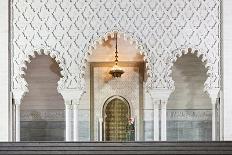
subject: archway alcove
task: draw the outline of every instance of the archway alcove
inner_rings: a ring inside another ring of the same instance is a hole
[[[25,96],[22,101],[21,110],[21,141],[64,141],[65,122],[64,121],[64,102],[62,97],[57,91],[57,83],[61,77],[60,69],[57,63],[54,59],[49,56],[45,55],[40,55],[36,54],[34,58],[31,59],[31,63],[28,63],[26,73],[24,77],[27,80],[29,92]]]
[[[95,49],[93,49],[87,59],[87,63],[85,72],[86,92],[82,97],[80,103],[80,108],[81,113],[85,111],[86,113],[82,115],[88,116],[89,120],[90,127],[85,129],[90,129],[90,134],[89,136],[91,140],[104,140],[100,132],[101,120],[103,120],[103,114],[102,114],[105,101],[112,96],[121,96],[125,98],[131,105],[131,117],[135,118],[136,122],[136,134],[137,140],[143,140],[143,102],[144,84],[146,80],[146,72],[145,65],[144,56],[140,50],[136,48],[136,44],[130,40],[125,39],[124,34],[118,34],[118,54],[119,66],[126,72],[119,78],[113,78],[109,73],[110,69],[113,67],[115,58],[115,38],[113,34],[103,38],[107,39],[102,40],[101,44],[97,44]],[[79,128],[80,135],[84,135],[84,129]],[[79,122],[83,119],[80,115]]]
[[[205,63],[201,62],[201,57],[198,58],[195,54],[188,53],[177,59],[172,69],[172,77],[175,82],[175,91],[171,95],[168,101],[167,108],[167,140],[181,141],[185,140],[192,141],[204,141],[211,140],[212,130],[212,107],[210,99],[208,95],[204,90],[204,83],[207,78],[207,68],[205,68]]]

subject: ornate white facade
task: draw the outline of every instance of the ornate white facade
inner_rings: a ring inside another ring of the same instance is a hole
[[[228,35],[227,40],[231,38],[228,33],[230,28],[223,26],[225,14],[228,16],[228,10],[224,15],[222,12],[229,0],[225,3],[220,0],[138,0],[134,1],[128,0],[102,0],[98,1],[84,0],[71,0],[67,1],[63,0],[11,0],[8,9],[3,8],[10,13],[8,26],[9,30],[8,49],[9,51],[8,58],[12,60],[8,67],[8,75],[10,79],[7,86],[9,92],[6,96],[8,97],[9,103],[5,109],[10,109],[7,113],[7,131],[9,140],[20,141],[20,114],[22,120],[38,120],[45,119],[59,121],[66,118],[66,141],[79,140],[79,126],[78,121],[84,110],[88,111],[90,109],[82,109],[81,99],[88,90],[88,85],[85,80],[89,65],[89,58],[95,50],[117,32],[119,37],[129,42],[144,56],[144,60],[148,77],[144,84],[145,95],[151,97],[145,102],[149,102],[144,111],[147,119],[153,123],[151,127],[153,140],[167,140],[166,132],[167,126],[166,121],[178,119],[192,121],[199,120],[203,121],[212,120],[212,139],[215,140],[217,124],[216,116],[219,109],[220,113],[220,140],[232,139],[232,127],[229,119],[231,115],[232,106],[230,104],[230,77],[229,69],[230,61],[228,56],[231,46],[225,46],[223,42],[224,36]],[[209,95],[212,105],[212,111],[205,110],[196,115],[194,110],[186,111],[173,111],[167,109],[168,100],[170,95],[175,89],[175,82],[172,77],[174,63],[181,57],[189,53],[195,54],[203,63],[207,69],[207,78],[204,84],[204,90]],[[58,82],[57,90],[62,96],[64,100],[65,112],[58,110],[59,111],[46,110],[36,113],[20,110],[20,106],[23,98],[30,91],[25,76],[28,65],[36,55],[47,55],[55,59],[61,70],[62,77]],[[103,103],[102,101],[96,109],[98,115],[94,117],[96,125],[101,118],[100,116]],[[220,106],[217,110],[217,98],[220,98]],[[106,100],[109,97],[104,94],[105,98],[101,100]],[[37,118],[36,114],[43,116],[42,118]],[[12,99],[15,105],[12,109]],[[227,24],[232,22],[227,19]],[[154,113],[151,117],[150,110]],[[84,113],[89,117],[90,113]],[[160,115],[154,114],[160,112]],[[228,40],[225,44],[229,44]],[[13,112],[15,116],[11,116]]]
[[[206,61],[206,67],[208,67],[208,78],[205,83],[205,90],[209,92],[213,89],[220,88],[220,74],[219,70],[220,62],[220,0],[199,0],[195,1],[181,0],[174,1],[170,0],[160,1],[156,0],[144,1],[142,0],[134,2],[130,1],[116,1],[106,0],[97,2],[93,1],[26,1],[14,0],[12,3],[12,32],[13,36],[12,41],[13,46],[12,50],[13,56],[13,89],[27,91],[27,82],[21,77],[26,67],[25,61],[30,62],[30,56],[34,56],[34,51],[40,52],[42,50],[56,58],[63,70],[61,75],[65,76],[60,80],[58,89],[79,89],[83,90],[85,86],[83,78],[85,65],[89,55],[93,49],[113,32],[119,32],[122,36],[131,41],[145,56],[150,77],[148,84],[149,89],[159,88],[170,89],[174,90],[174,82],[170,76],[173,62],[184,53],[191,52],[197,52],[198,56],[203,55],[202,61]]]

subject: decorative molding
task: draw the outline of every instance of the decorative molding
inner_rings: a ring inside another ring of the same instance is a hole
[[[172,121],[210,121],[212,118],[212,110],[167,110],[167,120]]]
[[[64,71],[62,80],[59,87],[66,89],[85,89],[85,83],[83,77],[85,71],[84,67],[88,56],[95,47],[99,43],[114,31],[123,33],[125,37],[136,45],[144,54],[148,65],[150,77],[147,82],[150,89],[159,88],[174,89],[174,84],[170,77],[172,62],[169,60],[175,60],[178,54],[182,53],[182,47],[196,49],[207,61],[207,66],[209,66],[208,77],[205,83],[205,90],[209,90],[215,88],[220,88],[220,75],[219,71],[220,61],[220,0],[196,0],[192,1],[186,0],[162,0],[152,0],[120,1],[110,0],[92,1],[88,0],[84,1],[62,1],[50,0],[30,1],[14,0],[12,3],[12,16],[13,46],[12,50],[13,60],[13,89],[25,89],[26,83],[24,79],[19,76],[22,75],[21,62],[27,60],[29,55],[30,51],[34,51],[37,47],[46,47],[43,49],[51,49],[51,51],[60,51],[56,56],[63,59],[61,67]]]
[[[72,101],[76,103],[74,104],[79,104],[80,99],[85,92],[83,90],[75,89],[61,89],[63,90],[59,90],[59,92],[63,97],[65,101]]]
[[[13,91],[13,97],[15,100],[15,104],[21,104],[22,99],[25,95],[26,93],[27,92],[22,90],[22,89],[13,89],[12,93]]]
[[[215,89],[210,89],[208,92],[211,99],[211,103],[215,105],[219,94],[220,88],[213,88]]]
[[[51,110],[45,109],[47,110],[22,110],[21,113],[21,121],[65,121],[65,114],[64,110]]]
[[[167,102],[169,98],[169,97],[171,94],[173,90],[167,89],[153,89],[148,91],[151,97],[154,101],[159,100],[161,100]]]

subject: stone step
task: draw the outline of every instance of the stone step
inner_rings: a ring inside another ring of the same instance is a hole
[[[41,154],[101,154],[232,154],[232,142],[122,142],[63,142],[20,142],[14,143],[6,142],[2,142],[0,145],[0,153],[5,155],[10,154],[19,154],[24,155],[28,154],[32,155]]]

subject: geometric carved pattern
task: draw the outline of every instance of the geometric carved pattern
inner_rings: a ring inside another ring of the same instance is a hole
[[[208,78],[205,83],[205,90],[209,90],[215,88],[219,88],[220,75],[219,71],[220,61],[220,0],[138,0],[134,1],[128,0],[103,0],[99,1],[85,0],[71,1],[59,0],[13,0],[12,6],[13,14],[12,20],[13,68],[14,89],[20,89],[24,83],[22,83],[20,66],[30,51],[37,49],[50,49],[50,51],[57,51],[58,56],[64,60],[64,66],[63,75],[67,78],[60,82],[63,88],[74,88],[83,89],[84,85],[84,81],[83,77],[85,64],[90,51],[95,48],[94,46],[110,33],[116,31],[125,34],[128,39],[134,41],[145,55],[145,57],[149,63],[150,77],[149,88],[163,88],[174,89],[173,81],[170,77],[171,69],[172,64],[183,49],[196,49],[198,54],[203,56],[203,59],[207,60],[208,74]]]
[[[167,113],[167,120],[172,121],[178,120],[179,121],[208,121],[212,119],[212,110],[181,110],[175,109],[177,110],[168,110]]]
[[[141,74],[141,70],[135,65],[133,68],[131,64],[131,67],[125,66],[121,68],[125,71],[125,72],[121,78],[113,78],[113,80],[109,74],[108,75],[108,71],[111,67],[110,66],[102,67],[93,67],[93,71],[94,73],[92,75],[94,79],[94,89],[93,87],[94,94],[93,96],[94,106],[93,110],[95,123],[94,125],[95,127],[98,123],[99,118],[103,117],[104,108],[103,107],[112,99],[118,98],[123,100],[123,98],[128,102],[130,109],[131,117],[136,117],[134,116],[142,117],[142,115],[140,114],[138,109],[141,109],[140,101],[141,99],[139,91],[142,89],[140,85]],[[136,120],[138,126],[137,126],[139,129],[140,120]],[[97,135],[97,128],[95,128],[95,135]]]
[[[211,112],[212,114],[212,110],[181,110],[175,109],[177,110],[167,110],[167,120],[174,121],[174,120],[183,121],[203,121],[210,120],[212,119]],[[60,121],[64,121],[65,117],[64,110],[51,110],[45,109],[47,110],[31,110],[21,111],[21,121]]]
[[[64,110],[51,110],[45,109],[47,110],[40,110],[42,109],[38,110],[38,109],[36,110],[22,110],[21,113],[21,121],[64,121],[65,117]]]

